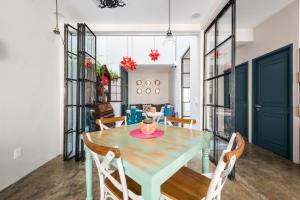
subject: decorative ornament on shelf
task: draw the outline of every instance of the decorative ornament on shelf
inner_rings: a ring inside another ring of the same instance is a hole
[[[157,49],[154,49],[150,51],[152,52],[148,55],[151,57],[151,61],[155,61],[159,59],[157,58],[161,55],[160,54]]]
[[[103,8],[113,8],[122,7],[126,6],[126,3],[122,0],[94,0],[96,3],[98,7]]]

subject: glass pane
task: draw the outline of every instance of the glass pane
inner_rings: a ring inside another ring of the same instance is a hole
[[[231,71],[232,63],[232,40],[230,39],[225,43],[220,46],[216,51],[217,65],[218,75],[220,75]]]
[[[117,93],[117,87],[115,86],[111,86],[111,94],[113,94]]]
[[[95,129],[95,121],[94,114],[95,110],[94,109],[86,108],[86,114],[85,121],[86,119],[85,123],[86,123],[85,131],[94,131]]]
[[[85,78],[92,81],[96,81],[95,63],[95,60],[89,56],[87,55],[86,55],[84,64],[85,70]]]
[[[122,100],[121,95],[122,94],[117,94],[117,101],[121,101]]]
[[[215,84],[215,80],[211,80],[209,81],[205,81],[204,83],[205,89],[204,87],[205,93],[204,104],[209,104],[214,105],[215,100],[214,99]]]
[[[68,38],[68,51],[73,53],[76,54],[77,54],[77,36],[76,31],[70,28],[69,27]]]
[[[86,30],[85,41],[85,52],[89,53],[91,56],[95,58],[96,57],[95,54],[95,49],[96,37],[91,33],[87,31]]]
[[[217,121],[216,119],[217,131],[217,135],[221,136],[222,138],[226,138],[228,139],[230,135],[231,129],[231,117],[232,117],[231,113],[231,109],[225,108],[217,108],[216,115]]]
[[[218,100],[217,105],[221,106],[225,106],[229,107],[229,105],[230,99],[229,101],[230,95],[230,76],[228,75],[223,76],[225,77],[220,77],[217,79],[218,91]]]
[[[207,79],[215,76],[215,51],[212,52],[208,55],[206,56],[205,61],[206,62],[205,65],[205,75],[204,79]]]
[[[226,11],[217,22],[217,45],[219,45],[221,43],[230,36],[232,35],[232,7],[231,7],[226,10]]]
[[[190,59],[183,59],[183,73],[190,73]]]
[[[190,102],[190,88],[183,88],[183,102]]]
[[[204,106],[204,117],[205,115],[204,119],[205,119],[204,125],[204,129],[210,131],[214,131],[214,108],[210,106]]]
[[[67,131],[75,131],[76,129],[76,107],[74,106],[70,107],[68,107],[68,123],[66,132]]]
[[[76,105],[77,91],[77,82],[75,81],[68,81],[68,100],[67,104],[70,105]]]
[[[96,99],[96,93],[95,84],[90,82],[86,82],[85,85],[85,100],[86,104],[94,104],[94,103]]]
[[[190,103],[184,103],[183,106],[183,116],[190,116]]]
[[[205,35],[206,39],[205,43],[206,47],[205,54],[209,53],[211,50],[215,48],[215,25],[213,25],[206,33]]]
[[[72,54],[68,53],[68,76],[67,76],[68,78],[77,79],[77,56]]]
[[[190,87],[190,74],[183,74],[183,87]]]

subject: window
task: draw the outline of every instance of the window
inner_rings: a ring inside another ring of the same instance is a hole
[[[111,85],[110,90],[111,88],[110,97],[110,102],[122,102],[122,79],[120,78],[118,78],[114,80],[111,80]]]

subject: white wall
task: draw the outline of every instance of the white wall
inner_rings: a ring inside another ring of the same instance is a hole
[[[190,69],[191,75],[190,79],[191,95],[191,118],[196,119],[198,123],[193,127],[197,129],[202,129],[202,123],[203,115],[201,114],[202,106],[202,96],[200,95],[202,90],[202,81],[201,76],[202,72],[200,62],[200,44],[198,36],[177,36],[176,43],[176,67],[172,73],[173,74],[172,83],[170,83],[174,85],[174,91],[170,91],[173,96],[169,96],[171,100],[172,98],[175,106],[175,112],[178,112],[180,118],[181,114],[181,59],[185,52],[190,48]]]
[[[138,69],[129,73],[128,76],[128,88],[129,104],[162,104],[169,103],[169,79],[170,67],[166,67],[160,68],[156,66],[155,67],[147,66],[147,68],[143,67],[143,69]],[[146,79],[151,81],[151,85],[146,87],[145,83]],[[160,85],[155,87],[154,82],[155,80],[160,80]],[[146,95],[145,91],[147,87],[151,89],[151,93]],[[137,80],[142,80],[142,83],[143,82],[141,86],[137,86],[136,83]],[[137,88],[141,88],[142,90],[142,94],[140,94],[140,95],[136,93]],[[159,94],[155,94],[155,88],[159,88],[160,89],[160,93]]]
[[[129,56],[133,58],[139,66],[148,65],[158,65],[156,66],[164,65],[168,65],[174,63],[174,47],[168,45],[163,45],[164,36],[148,36],[143,35],[127,36],[123,35],[119,36],[113,35],[115,36],[97,36],[97,59],[103,64],[107,64],[108,68],[116,72],[119,72],[120,61],[122,60],[123,56]],[[159,49],[160,55],[159,59],[155,62],[151,61],[149,55],[150,51],[155,48]],[[115,115],[117,116],[121,114],[121,103],[115,102],[111,103],[114,109]]]
[[[24,0],[17,3],[9,0],[2,0],[0,8],[0,89],[1,93],[0,104],[0,135],[1,139],[0,152],[0,190],[6,187],[43,164],[56,156],[60,153],[60,136],[62,119],[60,103],[61,97],[62,74],[59,67],[60,62],[59,58],[64,55],[59,50],[61,46],[61,42],[52,32],[55,17],[52,13],[56,5],[51,0],[41,1]],[[13,154],[14,148],[22,147],[22,155],[19,159],[13,160]]]
[[[299,2],[295,1],[282,10],[277,13],[256,27],[254,29],[254,42],[247,45],[238,47],[236,51],[236,65],[240,64],[246,61],[249,61],[249,130],[249,140],[252,141],[252,112],[251,114],[252,106],[252,63],[252,59],[260,56],[275,50],[292,43],[293,45],[293,77],[293,120],[293,161],[299,163],[299,119],[297,115],[296,109],[299,101],[298,92],[297,73],[298,69],[298,58],[299,36]],[[237,17],[242,14],[237,11]]]

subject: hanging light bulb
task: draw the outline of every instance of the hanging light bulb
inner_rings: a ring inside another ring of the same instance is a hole
[[[56,9],[55,13],[56,19],[56,24],[54,30],[53,28],[53,33],[59,36],[62,43],[64,46],[64,40],[60,32],[60,30],[58,24],[58,14],[59,16],[58,9],[58,0],[56,0]]]
[[[59,35],[60,33],[60,31],[58,25],[58,4],[57,0],[56,1],[56,13],[55,11],[56,19],[56,25],[54,29],[53,30],[54,34],[55,34]]]
[[[173,45],[175,42],[175,37],[174,37],[172,32],[171,29],[171,0],[169,0],[169,23],[168,30],[166,34],[166,36],[163,43],[165,45],[166,43],[170,43],[170,41]]]

